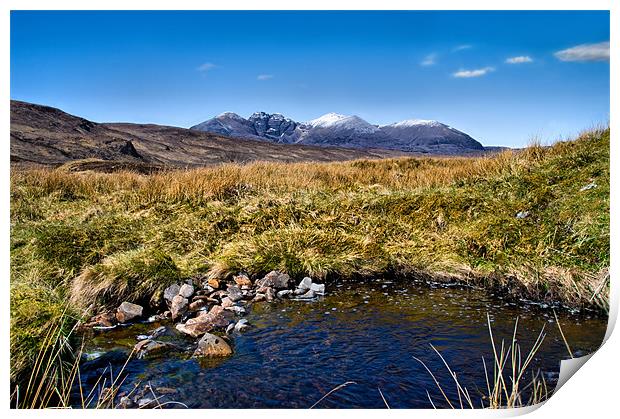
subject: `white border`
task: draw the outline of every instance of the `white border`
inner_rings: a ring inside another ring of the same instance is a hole
[[[184,0],[169,2],[159,0],[143,1],[95,0],[87,3],[74,0],[61,0],[53,2],[40,0],[4,0],[1,5],[0,26],[2,55],[1,84],[4,100],[0,101],[1,120],[3,137],[2,192],[0,230],[3,238],[0,242],[0,256],[2,263],[3,309],[0,324],[2,341],[2,380],[1,403],[8,409],[9,385],[8,381],[9,361],[9,234],[10,230],[9,203],[9,85],[10,10],[62,9],[93,10],[187,10],[198,9],[231,10],[237,9],[248,10],[320,10],[324,9],[341,10],[365,9],[370,10],[550,10],[611,10],[611,43],[612,47],[611,74],[618,74],[618,56],[616,46],[620,24],[617,7],[618,2],[598,0],[581,1],[569,0],[560,1],[544,0],[499,1],[485,0],[436,0],[419,1],[385,0],[378,2],[363,0],[354,1],[326,0],[302,1],[264,0],[255,2],[238,0],[196,2]],[[598,417],[611,417],[611,413],[616,411],[617,395],[616,378],[620,370],[617,354],[620,354],[620,340],[617,333],[610,335],[607,342],[577,374],[570,380],[542,407],[530,415],[540,418],[549,416],[571,418]],[[339,419],[388,414],[394,417],[446,417],[456,415],[462,417],[481,417],[514,416],[525,411],[470,411],[392,410],[321,410],[311,411],[295,410],[210,411],[193,410],[189,411],[91,411],[78,413],[74,411],[46,411],[45,415],[62,417],[78,415],[137,417],[147,414],[154,417],[173,414],[181,414],[188,417],[201,417],[205,414],[260,417],[269,419],[308,416]],[[612,258],[611,268],[612,276],[616,269],[618,225],[612,213]],[[619,175],[614,162],[611,167],[612,189],[612,212],[619,206],[615,188]],[[619,297],[614,278],[612,282],[612,318],[617,317]],[[611,84],[611,115],[616,106],[618,87],[616,80],[612,75]],[[11,411],[11,415],[27,417],[38,417],[43,413],[36,411]],[[616,142],[612,140],[611,154],[614,161],[620,150]],[[612,117],[611,122],[613,133],[617,127]]]

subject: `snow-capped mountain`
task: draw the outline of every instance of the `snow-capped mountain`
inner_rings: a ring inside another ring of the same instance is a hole
[[[268,114],[264,112],[257,112],[245,119],[234,113],[227,112],[190,128],[197,130],[215,133],[240,138],[248,138],[281,143],[291,143],[359,148],[378,148],[437,154],[458,154],[485,149],[480,143],[468,135],[438,121],[413,119],[382,126],[373,125],[358,116],[329,113],[315,119],[301,123],[295,121],[280,114]]]

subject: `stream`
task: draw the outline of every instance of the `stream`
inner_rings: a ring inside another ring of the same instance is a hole
[[[223,359],[195,359],[190,357],[197,341],[177,333],[172,323],[139,323],[96,333],[86,339],[86,361],[81,364],[81,381],[86,391],[90,391],[103,374],[118,374],[136,342],[136,337],[162,325],[169,326],[161,340],[174,343],[179,349],[153,359],[130,359],[123,371],[122,391],[130,391],[135,382],[166,390],[166,399],[182,403],[191,408],[308,408],[335,387],[346,382],[354,382],[332,393],[318,404],[317,408],[384,408],[386,402],[393,408],[432,408],[427,391],[438,408],[447,406],[432,377],[416,357],[427,365],[453,400],[458,400],[452,380],[442,360],[431,348],[431,344],[438,350],[472,396],[477,408],[487,389],[482,357],[492,370],[493,354],[487,323],[488,312],[497,346],[503,338],[509,345],[517,317],[519,321],[517,336],[523,358],[544,327],[545,339],[532,364],[532,372],[540,370],[551,393],[558,378],[560,360],[570,358],[550,307],[512,301],[482,290],[455,286],[423,285],[378,279],[364,284],[344,282],[328,286],[326,295],[314,302],[282,300],[271,303],[254,303],[245,317],[252,327],[243,332],[232,332],[231,339],[235,354]],[[588,354],[600,347],[607,325],[607,319],[597,315],[556,310],[564,334],[575,356]]]

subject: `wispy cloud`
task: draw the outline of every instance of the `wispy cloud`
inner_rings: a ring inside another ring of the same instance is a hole
[[[420,63],[421,66],[431,66],[436,64],[437,56],[437,54],[435,53],[430,53],[432,54],[428,54]]]
[[[505,62],[509,64],[518,64],[529,63],[533,62],[533,59],[529,56],[514,56],[516,57],[511,57],[506,59]]]
[[[554,53],[555,57],[562,61],[609,61],[610,57],[610,41],[590,44],[582,44]]]
[[[197,68],[198,71],[205,73],[217,67],[218,66],[212,63],[208,62],[206,63],[204,63]]]
[[[472,45],[468,44],[462,44],[464,45],[459,45],[453,48],[452,51],[452,52],[456,52],[464,50],[471,49],[472,47]]]
[[[458,78],[469,78],[480,77],[485,75],[495,70],[495,68],[493,67],[485,67],[483,68],[471,70],[460,70],[454,73],[453,72],[453,77]]]
[[[270,74],[261,74],[257,76],[257,80],[263,81],[272,79],[274,76]]]

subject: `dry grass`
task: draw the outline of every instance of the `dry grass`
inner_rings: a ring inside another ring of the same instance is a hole
[[[226,276],[241,271],[258,276],[276,268],[297,277],[308,275],[329,281],[334,278],[397,275],[417,279],[458,280],[539,301],[559,301],[567,305],[606,310],[609,292],[609,143],[609,129],[586,132],[576,140],[475,158],[404,158],[333,163],[274,163],[230,164],[194,170],[170,170],[147,175],[127,171],[114,173],[76,172],[65,170],[16,170],[11,173],[11,334],[12,380],[16,380],[34,363],[42,335],[70,300],[72,310],[116,305],[126,299],[146,304],[152,295],[177,279],[200,276]],[[525,211],[530,215],[520,220],[515,214]],[[592,181],[598,187],[580,191]]]

